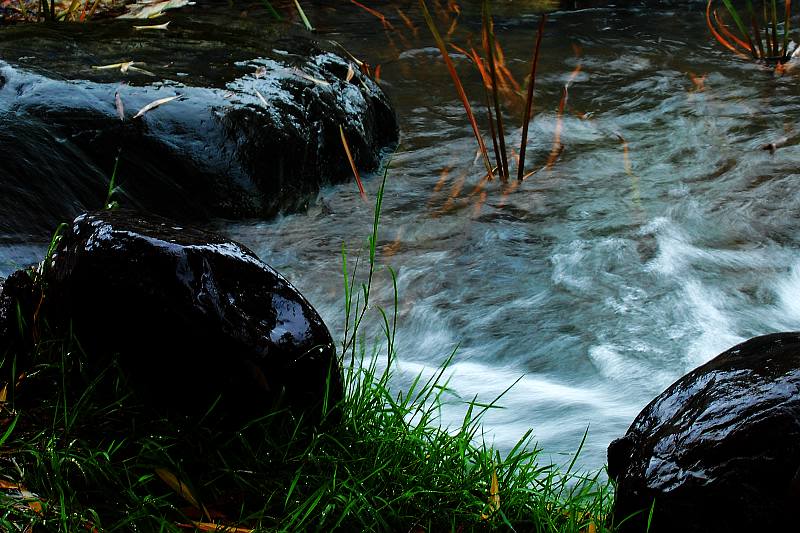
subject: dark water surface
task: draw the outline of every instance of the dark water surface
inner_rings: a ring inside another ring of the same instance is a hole
[[[385,30],[377,18],[347,1],[305,7],[320,36],[336,40],[357,57],[381,68],[381,83],[397,107],[403,139],[389,169],[378,250],[377,304],[391,306],[391,284],[384,264],[398,271],[399,304],[397,388],[419,372],[430,373],[458,346],[449,381],[454,395],[442,414],[445,424],[459,424],[468,399],[490,400],[521,378],[485,420],[485,438],[508,450],[531,426],[539,443],[556,461],[567,462],[589,427],[586,444],[578,463],[587,470],[602,467],[609,441],[623,434],[637,412],[676,378],[739,341],[768,332],[800,329],[800,185],[797,170],[800,105],[797,71],[777,78],[770,70],[733,57],[712,40],[705,25],[703,3],[573,9],[552,13],[544,34],[527,168],[542,168],[554,143],[562,88],[570,80],[568,103],[559,127],[563,151],[550,169],[541,170],[517,188],[494,182],[479,186],[484,170],[475,157],[475,142],[447,72],[414,2],[374,3],[397,30]],[[364,176],[370,203],[361,202],[355,183],[325,189],[309,212],[271,221],[217,222],[214,227],[249,246],[294,283],[320,311],[335,337],[341,336],[344,320],[340,253],[344,242],[354,256],[371,230],[372,206],[381,176]],[[531,2],[497,2],[496,31],[513,77],[522,84],[528,68],[538,17]],[[451,39],[463,47],[476,40],[481,25],[476,2],[464,4]],[[463,57],[453,56],[477,111],[483,109],[477,73]],[[29,259],[41,247],[35,244],[0,249],[0,271]],[[521,102],[508,98],[509,144],[518,147]],[[444,32],[454,17],[442,0],[437,22]],[[773,153],[760,148],[771,141],[782,145]],[[417,30],[406,27],[398,6]],[[247,17],[268,17],[255,9]]]

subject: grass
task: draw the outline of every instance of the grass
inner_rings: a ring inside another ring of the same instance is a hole
[[[541,460],[529,430],[509,453],[502,454],[484,441],[481,420],[486,411],[499,408],[500,397],[486,403],[476,398],[460,400],[449,390],[447,371],[454,354],[431,376],[418,375],[405,391],[392,389],[396,312],[380,310],[387,350],[386,366],[367,341],[364,330],[373,280],[383,187],[378,191],[372,231],[367,244],[367,270],[362,277],[344,261],[346,331],[341,345],[347,398],[340,404],[331,406],[317,429],[288,411],[274,411],[239,427],[230,427],[212,405],[201,418],[166,419],[136,400],[117,361],[111,360],[98,373],[76,339],[45,334],[37,341],[30,368],[15,368],[16,353],[6,354],[2,367],[5,401],[0,402],[0,529],[7,531],[181,531],[488,531],[495,530],[581,532],[606,531],[612,488],[598,475],[584,476],[574,473],[575,459],[563,469]],[[465,415],[459,427],[442,428],[438,410],[444,401],[464,401]]]

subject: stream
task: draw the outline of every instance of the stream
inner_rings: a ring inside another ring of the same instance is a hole
[[[401,127],[401,143],[388,168],[377,247],[377,269],[371,301],[392,313],[393,291],[388,265],[396,271],[399,302],[394,386],[402,390],[419,372],[429,377],[455,351],[447,373],[450,390],[440,416],[444,425],[459,426],[469,401],[490,402],[519,380],[483,418],[483,439],[508,452],[530,427],[546,461],[568,464],[588,430],[577,464],[586,471],[603,467],[608,443],[623,434],[637,413],[674,380],[729,347],[755,335],[800,329],[800,181],[797,176],[800,69],[777,77],[770,69],[732,55],[712,39],[705,24],[705,2],[679,2],[562,9],[549,15],[543,38],[525,168],[538,171],[521,183],[483,182],[484,167],[476,155],[476,142],[442,58],[414,2],[373,2],[395,29],[386,29],[375,15],[349,2],[326,1],[304,6],[320,37],[337,41],[354,56],[380,68],[380,83],[395,105]],[[342,246],[347,246],[349,268],[361,251],[359,273],[364,274],[374,203],[382,172],[362,176],[369,201],[361,201],[355,182],[326,188],[308,211],[271,220],[215,221],[211,227],[252,248],[262,259],[284,274],[318,309],[336,339],[344,329]],[[495,29],[510,74],[521,85],[529,69],[541,2],[496,1]],[[451,41],[465,47],[480,40],[479,2],[465,2],[458,16],[444,1],[428,0],[441,32],[453,25]],[[487,142],[486,114],[479,75],[465,57],[451,51]],[[0,275],[41,258],[46,242],[1,244]],[[518,151],[523,101],[519,96],[504,95],[507,144]],[[380,366],[386,359],[378,313],[370,313],[369,338],[375,335]],[[263,9],[251,7],[247,17],[269,17]],[[565,84],[569,84],[564,113],[558,111]],[[243,16],[219,6],[219,17]]]

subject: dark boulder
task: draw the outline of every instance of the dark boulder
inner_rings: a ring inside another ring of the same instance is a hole
[[[645,532],[649,510],[654,500],[651,532],[720,532],[793,531],[797,529],[795,507],[800,497],[800,333],[778,333],[754,338],[730,349],[677,381],[648,405],[636,418],[625,436],[612,442],[608,451],[608,472],[616,482],[615,519],[617,523],[636,512],[644,511],[625,523],[621,531]]]
[[[198,6],[171,13],[169,31],[136,31],[133,26],[142,22],[114,20],[88,24],[28,25],[0,28],[0,195],[0,241],[45,238],[59,222],[73,219],[78,213],[103,207],[116,155],[121,153],[116,180],[120,204],[184,221],[201,221],[213,217],[268,217],[280,212],[303,209],[315,197],[321,185],[354,179],[339,134],[342,126],[357,165],[366,171],[377,167],[384,150],[397,139],[397,125],[393,110],[381,89],[332,43],[312,40],[287,26],[239,16],[235,9]],[[179,97],[134,119],[136,112],[153,101],[174,96]],[[118,115],[116,94],[124,109],[124,121]]]
[[[121,210],[96,212],[79,216],[67,230],[41,275],[45,297],[40,319],[53,333],[69,331],[77,339],[86,355],[84,373],[98,373],[114,357],[139,398],[166,411],[200,415],[221,395],[218,412],[228,413],[238,420],[264,414],[279,402],[295,409],[319,411],[327,386],[330,405],[342,398],[342,380],[332,339],[321,318],[304,297],[280,275],[243,246],[211,233],[177,225],[169,220]]]

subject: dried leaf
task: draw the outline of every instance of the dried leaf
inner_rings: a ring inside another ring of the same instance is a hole
[[[496,470],[497,469],[493,469],[490,486],[490,493],[488,502],[489,504],[487,513],[481,515],[481,518],[485,520],[492,516],[496,512],[500,509],[499,485]]]
[[[121,121],[124,121],[124,107],[118,90],[115,93],[115,107],[118,115]]]
[[[130,66],[134,64],[134,61],[123,62],[112,64],[97,66],[93,64],[92,69],[98,70],[102,70],[115,69],[119,68],[122,73],[126,73]]]
[[[8,385],[7,383],[3,385],[2,389],[0,389],[0,403],[5,403],[7,400]]]
[[[313,77],[298,69],[295,69],[296,73],[301,77],[322,86],[329,86],[330,84],[329,82]]]
[[[180,496],[186,500],[189,504],[198,509],[203,509],[199,502],[187,486],[181,481],[170,471],[164,468],[156,468],[155,473]]]
[[[138,31],[147,30],[163,30],[163,31],[167,30],[169,25],[171,21],[166,22],[166,23],[158,25],[151,25],[143,26],[135,25],[133,26],[134,30]]]
[[[227,525],[208,522],[196,522],[194,521],[189,524],[176,524],[180,527],[186,529],[193,529],[201,531],[224,533],[251,533],[253,530],[249,528],[230,526],[225,526]]]
[[[177,99],[182,95],[174,95],[176,96],[168,97],[156,100],[148,104],[139,110],[136,115],[134,115],[133,119],[140,117],[149,111],[171,101]]]
[[[262,103],[265,107],[269,107],[269,105],[267,101],[261,93],[256,89],[254,89],[256,94],[261,101]]]
[[[189,5],[194,5],[194,2],[187,0],[166,0],[155,2],[151,1],[140,1],[132,5],[128,6],[128,13],[118,16],[119,19],[142,19],[155,18],[161,16],[165,10],[180,8]]]
[[[137,71],[149,76],[156,76],[155,74],[147,70],[139,68],[135,66],[129,66],[130,71]]]
[[[267,72],[267,68],[264,66],[258,66],[260,67],[256,68],[255,75],[256,78],[262,78],[266,76]]]
[[[19,483],[15,483],[0,479],[0,490],[9,490],[18,492],[20,495],[9,495],[10,498],[15,499],[23,500],[30,509],[37,513],[42,513],[42,505],[37,495],[27,490],[25,486]]]
[[[346,82],[350,82],[352,79],[354,75],[355,71],[354,71],[352,63],[348,62],[348,71],[346,77]]]

